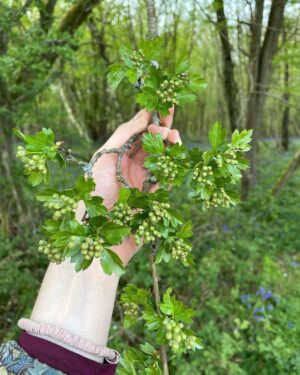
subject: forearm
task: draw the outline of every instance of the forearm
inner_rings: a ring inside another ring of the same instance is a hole
[[[74,268],[74,265],[68,259],[58,265],[51,263],[48,267],[30,318],[34,321],[54,325],[71,333],[85,340],[101,346],[106,346],[116,294],[119,278],[115,275],[108,276],[104,273],[100,264],[99,259],[94,259],[92,263],[88,269],[77,273]],[[44,337],[49,340],[57,343],[89,358],[96,359],[94,356],[81,352],[62,343],[55,340]],[[84,213],[84,209],[83,205],[79,205],[76,213],[76,217],[79,222]]]
[[[106,346],[118,282],[118,277],[114,275],[109,276],[104,273],[99,265],[99,260],[94,260],[88,270],[77,273],[74,270],[74,266],[68,260],[59,265],[50,264],[47,271],[31,315],[31,320],[55,325],[68,331],[86,340],[102,346]]]

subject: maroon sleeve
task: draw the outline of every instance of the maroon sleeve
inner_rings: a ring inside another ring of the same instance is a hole
[[[19,344],[32,358],[37,359],[41,362],[46,364],[68,375],[114,375],[116,370],[116,364],[105,363],[101,364],[89,359],[51,342],[31,335],[24,331],[20,336],[19,340]]]

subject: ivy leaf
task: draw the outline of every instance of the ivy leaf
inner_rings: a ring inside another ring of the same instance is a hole
[[[86,209],[88,213],[90,218],[92,218],[96,217],[100,215],[102,216],[106,216],[107,214],[107,210],[105,206],[102,204],[103,200],[101,197],[97,196],[93,196],[88,200],[84,200],[85,206],[86,204]]]
[[[143,150],[148,153],[152,154],[156,154],[159,155],[163,153],[164,149],[163,139],[162,138],[160,134],[156,134],[145,133],[143,137]]]
[[[105,249],[102,254],[100,262],[105,273],[109,274],[110,276],[113,272],[114,273],[119,276],[120,276],[125,273],[125,269],[121,259],[119,257],[116,253],[109,249]]]
[[[160,309],[163,313],[167,315],[171,315],[174,320],[178,322],[178,321],[182,321],[188,324],[192,323],[192,317],[194,314],[194,310],[185,306],[182,302],[177,300],[174,296],[171,296],[172,290],[171,288],[168,288],[163,297],[163,301],[160,305]]]
[[[220,123],[216,122],[213,126],[209,133],[209,140],[214,150],[218,148],[224,143],[226,135],[226,130]]]

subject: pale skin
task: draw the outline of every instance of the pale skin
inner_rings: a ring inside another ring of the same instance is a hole
[[[56,325],[86,340],[102,346],[107,346],[109,330],[119,278],[115,275],[108,276],[102,271],[99,260],[95,259],[87,270],[76,273],[73,265],[67,259],[59,265],[51,263],[47,270],[30,318],[35,321]],[[171,130],[174,111],[172,108],[169,115],[161,120],[161,126],[151,124],[151,114],[143,109],[135,117],[128,122],[121,125],[100,149],[119,148],[134,134],[146,131],[155,134],[161,134],[162,138],[172,143],[181,143],[179,133],[176,129]],[[111,209],[118,197],[120,185],[116,178],[116,162],[117,156],[113,154],[106,154],[97,161],[93,169],[93,176],[96,186],[94,194],[102,197],[107,208]],[[135,153],[129,152],[123,156],[121,167],[122,174],[131,187],[141,188],[146,177],[146,172],[142,165],[146,155],[141,148]],[[138,249],[132,237],[128,237],[121,245],[112,247],[126,266]],[[101,362],[104,360],[85,353],[51,339],[54,342],[88,358]],[[78,220],[82,219],[84,208],[81,204],[75,213]]]

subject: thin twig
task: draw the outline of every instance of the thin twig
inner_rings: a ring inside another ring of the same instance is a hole
[[[150,260],[152,273],[153,287],[153,291],[156,309],[157,314],[161,316],[160,307],[160,296],[159,283],[159,279],[155,262],[155,257],[153,253],[150,256]],[[162,362],[163,366],[163,374],[165,375],[169,375],[168,364],[166,348],[163,344],[160,349]],[[157,249],[157,246],[155,246],[155,253]]]

